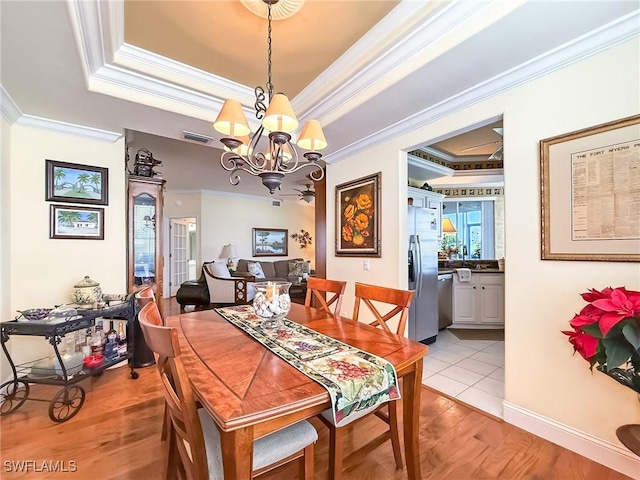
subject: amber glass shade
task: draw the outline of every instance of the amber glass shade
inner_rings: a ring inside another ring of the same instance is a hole
[[[442,232],[445,233],[456,233],[457,231],[451,220],[448,218],[444,218],[442,222]]]

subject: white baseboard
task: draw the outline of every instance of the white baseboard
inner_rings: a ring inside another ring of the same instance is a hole
[[[503,417],[505,422],[509,423],[565,448],[635,479],[640,480],[640,459],[631,452],[625,448],[597,438],[591,435],[525,409],[505,401],[503,405],[504,409]]]

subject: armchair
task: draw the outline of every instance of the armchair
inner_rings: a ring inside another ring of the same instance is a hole
[[[253,275],[242,274],[242,276],[231,276],[225,263],[207,262],[203,264],[203,268],[209,292],[211,304],[217,306],[240,304],[245,304],[251,301],[255,294],[255,290],[253,286],[255,279]]]
[[[210,298],[209,291],[206,280],[204,270],[203,270],[200,276],[197,280],[192,280],[183,282],[176,292],[176,300],[180,307],[180,313],[185,313],[185,306],[192,305],[198,310],[209,308],[210,304]]]

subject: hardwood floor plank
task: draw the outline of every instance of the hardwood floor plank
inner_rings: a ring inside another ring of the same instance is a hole
[[[140,376],[136,381],[131,379],[127,368],[106,371],[102,376],[88,379],[80,383],[87,392],[85,404],[77,415],[66,423],[56,424],[50,420],[47,412],[50,400],[60,388],[33,384],[30,398],[47,398],[47,402],[28,401],[11,415],[0,417],[0,479],[95,479],[132,480],[161,479],[165,449],[160,437],[163,418],[163,399],[157,371],[154,367],[138,369]],[[433,480],[535,480],[630,480],[623,475],[511,425],[493,419],[424,387],[421,397],[421,419],[419,431],[422,477]],[[369,438],[382,432],[383,424],[375,417],[364,419],[346,432],[344,452],[348,459],[343,475],[344,480],[406,480],[406,469],[396,471],[390,441],[370,452],[348,456]],[[7,472],[4,463],[20,460],[77,462],[77,473],[43,472]],[[310,419],[320,435],[315,448],[316,479],[327,479],[328,431],[319,420]],[[297,477],[297,467],[295,463],[262,475],[264,480],[289,480]],[[172,305],[165,305],[165,312],[173,311]]]

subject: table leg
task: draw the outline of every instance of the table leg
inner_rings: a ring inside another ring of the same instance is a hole
[[[225,480],[251,480],[253,449],[253,427],[246,428],[227,432],[220,432],[220,436]]]
[[[409,373],[403,377],[403,421],[405,452],[407,467],[408,478],[411,480],[421,480],[419,440],[419,427],[420,405],[421,384],[423,364],[421,359],[414,364],[414,369]]]

